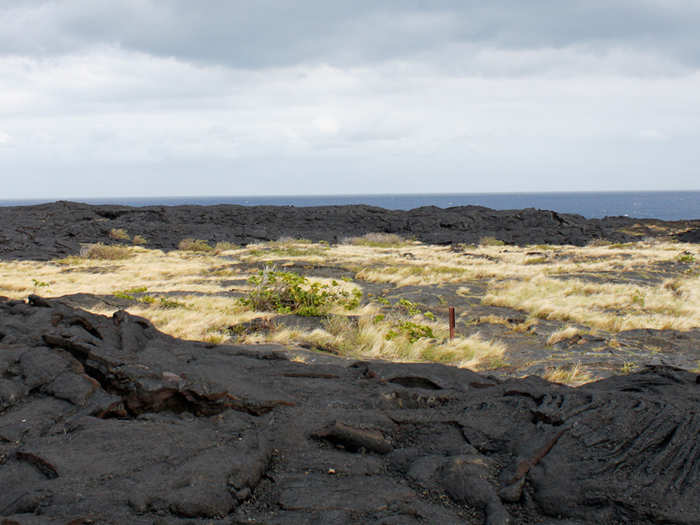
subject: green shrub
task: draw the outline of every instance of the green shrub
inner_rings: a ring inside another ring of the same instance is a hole
[[[356,288],[351,294],[338,286],[311,282],[305,277],[292,272],[277,271],[273,268],[266,268],[250,278],[249,282],[255,286],[247,295],[239,300],[244,305],[262,311],[273,311],[281,313],[292,313],[303,316],[321,316],[326,314],[332,305],[341,304],[351,310],[358,305],[363,293]]]
[[[202,252],[209,252],[215,250],[206,240],[189,238],[184,238],[178,245],[179,250],[185,251]]]
[[[406,336],[409,342],[413,343],[422,338],[435,338],[431,326],[418,324],[410,321],[402,321],[397,324],[386,334],[385,339],[390,340],[402,335]]]
[[[128,258],[132,255],[130,250],[126,247],[113,245],[107,245],[100,243],[99,243],[86,246],[81,249],[81,257],[88,259],[119,260]]]
[[[693,254],[689,252],[684,252],[678,256],[678,262],[685,263],[691,263],[695,261],[695,258]]]
[[[38,288],[41,287],[49,287],[50,285],[50,283],[41,281],[36,279],[32,279],[32,280],[34,287]]]

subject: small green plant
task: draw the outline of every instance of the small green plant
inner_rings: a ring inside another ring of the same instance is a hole
[[[645,303],[645,299],[643,295],[639,294],[634,294],[631,299],[633,305],[634,304],[641,306],[639,307],[644,307]]]
[[[165,297],[159,297],[159,307],[165,309],[185,308],[188,306],[184,303],[173,300],[171,300]]]
[[[686,252],[681,253],[677,258],[678,262],[685,263],[691,263],[695,261],[695,256],[691,253],[686,251]]]
[[[122,240],[126,241],[130,240],[130,236],[129,235],[125,229],[120,228],[118,229],[111,229],[109,233],[109,237],[112,239],[117,240]]]
[[[626,375],[631,374],[635,367],[636,366],[634,362],[630,361],[625,361],[622,366],[620,371],[622,375]]]
[[[38,280],[33,278],[32,280],[34,287],[38,288],[45,287],[49,287],[50,285],[50,283]]]
[[[376,324],[380,323],[381,322],[386,318],[385,314],[378,314],[373,317],[373,323]]]
[[[423,312],[423,316],[428,319],[432,321],[435,321],[435,316],[432,312],[428,311],[424,311],[426,312]]]
[[[210,252],[214,250],[214,249],[206,240],[189,238],[184,238],[178,245],[178,249],[183,251],[204,252]]]
[[[419,315],[421,311],[418,305],[415,303],[403,298],[401,298],[396,305],[399,309],[403,310],[412,316]]]
[[[362,296],[362,292],[356,288],[352,293],[345,290],[336,285],[322,284],[318,282],[311,282],[305,277],[292,272],[277,271],[273,268],[268,268],[259,271],[257,275],[250,277],[249,282],[254,286],[247,296],[240,299],[241,304],[262,311],[275,311],[281,313],[292,313],[303,316],[324,316],[333,304],[343,304],[348,310],[357,307]]]
[[[375,299],[377,302],[383,305],[388,306],[390,305],[390,301],[384,297],[380,296],[377,296]]]
[[[135,288],[128,289],[115,291],[112,295],[118,298],[132,301],[137,300],[135,294],[145,293],[148,289],[145,287],[139,287]]]
[[[395,325],[392,329],[388,331],[385,337],[387,340],[391,340],[401,335],[405,335],[409,342],[413,343],[422,338],[435,338],[431,327],[419,324],[409,321],[401,321]]]

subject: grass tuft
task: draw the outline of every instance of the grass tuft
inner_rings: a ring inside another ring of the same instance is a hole
[[[405,246],[409,243],[399,235],[391,233],[385,233],[373,232],[360,236],[344,238],[343,243],[357,246],[376,247],[380,247],[384,248]]]
[[[88,259],[105,260],[119,260],[126,259],[132,256],[132,252],[128,247],[112,245],[106,245],[101,243],[97,243],[83,247],[80,254],[82,258]]]

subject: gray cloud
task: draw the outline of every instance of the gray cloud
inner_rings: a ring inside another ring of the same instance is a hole
[[[350,2],[331,2],[324,0],[285,2],[277,0],[193,2],[189,0],[126,0],[118,2],[106,0],[42,1],[6,0],[0,10],[0,52],[43,56],[84,51],[98,45],[113,46],[163,57],[173,56],[183,60],[245,68],[273,67],[322,62],[343,65],[417,57],[457,45],[472,45],[495,49],[536,49],[578,46],[597,54],[618,48],[662,54],[668,60],[695,67],[700,63],[700,40],[696,37],[700,23],[700,3],[681,0],[580,0],[576,1],[542,0],[527,2],[508,0],[489,2],[462,0],[409,1],[396,2],[365,0]]]

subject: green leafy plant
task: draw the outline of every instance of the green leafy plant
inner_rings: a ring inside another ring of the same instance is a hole
[[[401,335],[405,335],[409,342],[413,343],[422,338],[435,338],[431,327],[419,324],[409,321],[400,321],[388,332],[385,337],[387,340],[391,340]]]
[[[293,272],[278,271],[273,268],[267,268],[259,271],[257,275],[250,277],[249,282],[254,286],[247,296],[240,299],[241,304],[262,311],[275,311],[281,313],[292,313],[303,316],[321,316],[326,314],[332,305],[341,304],[348,309],[352,309],[358,306],[362,296],[362,291],[356,289],[351,292],[344,290],[337,285],[311,282],[305,277]]]
[[[38,280],[33,278],[32,280],[34,287],[38,288],[43,287],[49,287],[50,285],[50,283]]]
[[[683,252],[683,253],[679,255],[677,260],[682,263],[691,263],[695,261],[695,258],[693,254],[689,252]]]
[[[413,316],[417,315],[421,313],[419,306],[415,303],[407,299],[401,298],[396,305],[399,309],[403,310],[409,314],[409,315]]]

